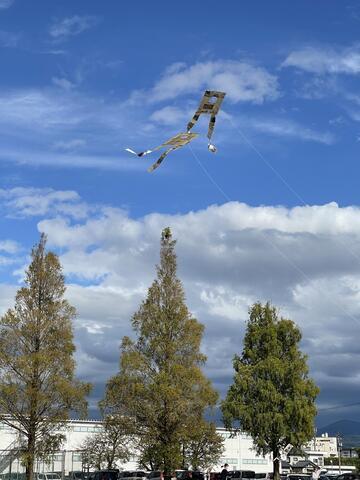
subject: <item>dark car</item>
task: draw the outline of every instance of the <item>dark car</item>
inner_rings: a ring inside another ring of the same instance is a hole
[[[351,473],[350,472],[346,473],[338,475],[336,480],[360,480],[360,475],[355,473]]]
[[[147,476],[148,480],[163,480],[164,476],[162,471],[150,471]]]
[[[93,472],[89,475],[89,479],[92,480],[118,480],[119,472],[119,470],[115,469],[111,470],[101,470]]]
[[[180,470],[175,472],[176,478],[178,480],[204,480],[204,476],[203,472],[198,471],[184,470]]]
[[[69,480],[87,480],[89,475],[87,472],[79,471],[70,471],[68,477]]]
[[[311,475],[303,474],[288,474],[287,476],[287,480],[311,480]]]
[[[242,480],[243,479],[254,479],[255,477],[255,471],[245,470],[235,470],[229,472],[228,477],[230,479]]]
[[[120,472],[118,478],[121,480],[147,480],[148,476],[148,475],[146,472],[142,471],[123,471],[125,472]]]

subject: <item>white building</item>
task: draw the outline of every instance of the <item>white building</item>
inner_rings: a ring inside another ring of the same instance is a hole
[[[270,455],[263,457],[256,454],[251,436],[244,433],[238,433],[233,437],[229,432],[222,428],[218,428],[217,430],[224,439],[224,444],[225,448],[223,456],[221,459],[221,463],[214,468],[215,471],[220,469],[222,464],[229,463],[229,470],[252,470],[258,473],[265,473],[273,471],[273,463]]]
[[[337,437],[329,437],[327,433],[323,433],[320,437],[316,437],[305,445],[304,448],[305,451],[320,452],[324,452],[325,456],[330,457],[338,457],[338,450]]]
[[[77,471],[82,470],[80,447],[83,442],[88,435],[94,434],[102,430],[102,423],[99,421],[90,421],[70,420],[61,432],[67,437],[61,450],[54,455],[52,460],[49,465],[37,461],[36,470],[38,473],[47,471],[56,472],[64,472],[65,476],[71,471]],[[251,470],[257,473],[266,473],[272,471],[272,461],[270,456],[263,457],[256,454],[251,437],[243,433],[239,433],[233,436],[229,432],[222,428],[218,428],[218,431],[224,439],[224,443],[225,449],[219,465],[214,466],[213,471],[219,471],[224,463],[228,463],[230,470],[240,469],[243,470]],[[0,474],[10,472],[14,473],[19,472],[23,472],[23,468],[20,463],[19,459],[14,454],[14,450],[18,445],[18,437],[15,431],[7,426],[0,423]],[[129,463],[118,465],[121,470],[135,470],[137,467],[137,460],[134,456]]]

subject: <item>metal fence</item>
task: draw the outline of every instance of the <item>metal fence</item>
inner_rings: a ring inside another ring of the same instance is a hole
[[[68,476],[70,472],[79,471],[83,471],[83,467],[81,451],[77,450],[62,450],[55,453],[48,458],[47,461],[39,460],[35,461],[34,471],[37,473],[57,472],[63,480]],[[21,461],[21,450],[9,448],[5,450],[0,450],[0,480],[24,480],[25,470],[24,466]]]

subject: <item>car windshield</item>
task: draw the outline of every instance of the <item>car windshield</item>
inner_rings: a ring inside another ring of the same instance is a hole
[[[50,480],[59,480],[61,478],[59,474],[49,473],[47,474],[46,475],[47,479]]]

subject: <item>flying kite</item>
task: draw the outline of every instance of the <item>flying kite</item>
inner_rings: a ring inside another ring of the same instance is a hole
[[[127,151],[139,157],[142,157],[162,148],[166,149],[155,163],[147,169],[150,173],[159,167],[159,166],[169,153],[184,146],[189,143],[195,138],[199,136],[199,134],[190,132],[202,114],[209,114],[210,118],[207,135],[209,141],[208,146],[209,151],[214,153],[218,150],[211,142],[216,120],[216,116],[220,109],[223,100],[225,96],[225,92],[206,90],[194,115],[187,125],[187,131],[183,133],[179,133],[160,145],[152,149],[137,153],[133,150],[129,148],[126,148]]]

